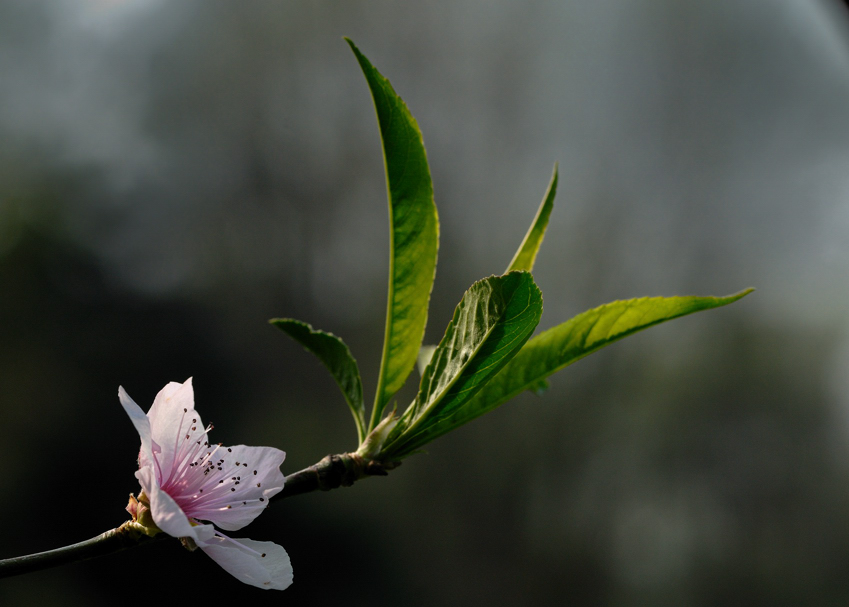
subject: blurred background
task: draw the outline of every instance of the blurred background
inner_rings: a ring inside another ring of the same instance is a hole
[[[535,276],[545,296],[544,329],[611,299],[674,294],[724,295],[752,285],[759,290],[733,306],[674,321],[617,344],[556,375],[544,397],[527,394],[435,443],[386,478],[280,502],[239,535],[281,543],[293,558],[295,584],[272,596],[234,581],[207,558],[167,543],[0,582],[0,605],[114,605],[119,600],[170,602],[169,586],[206,599],[273,600],[293,605],[847,605],[849,599],[849,11],[837,0],[514,2],[265,1],[9,0],[0,3],[0,433],[5,468],[0,483],[0,558],[44,550],[92,537],[125,521],[139,441],[116,396],[120,384],[146,409],[161,386],[193,376],[198,406],[216,441],[277,446],[287,451],[286,474],[357,445],[353,423],[333,380],[313,358],[265,321],[292,316],[344,337],[361,365],[367,398],[374,392],[383,337],[388,245],[384,176],[377,127],[367,86],[342,36],[350,36],[404,97],[424,133],[441,221],[440,257],[426,339],[437,343],[456,303],[473,280],[504,270],[532,219],[557,160],[562,182]],[[415,376],[398,400],[403,407],[414,392]]]

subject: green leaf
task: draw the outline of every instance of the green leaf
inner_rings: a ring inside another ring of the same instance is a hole
[[[532,224],[517,251],[506,272],[517,270],[532,271],[536,257],[545,234],[557,189],[558,177],[558,166],[555,164],[551,180],[545,195]]]
[[[390,459],[401,459],[435,438],[454,428],[456,424],[441,423],[463,411],[474,394],[509,361],[528,339],[539,321],[542,311],[542,296],[531,275],[526,272],[512,272],[503,276],[486,278],[472,285],[459,304],[442,340],[434,352],[422,376],[419,393],[414,401],[401,417],[385,444],[382,455]]]
[[[568,365],[620,339],[651,326],[685,315],[730,304],[750,293],[754,289],[748,289],[739,293],[724,297],[648,297],[612,302],[585,312],[531,339],[497,376],[487,383],[465,409],[479,415],[492,409],[526,390],[537,391],[545,386],[545,378]],[[465,423],[466,419],[457,419],[451,423]]]
[[[421,133],[416,122],[403,101],[395,92],[388,80],[380,74],[350,40],[346,38],[364,73],[374,100],[381,136],[385,164],[390,218],[390,270],[385,338],[375,401],[368,429],[373,429],[380,419],[389,400],[403,385],[414,367],[426,324],[428,304],[434,279],[438,244],[438,220],[429,169]]]
[[[315,355],[324,366],[328,369],[344,395],[355,421],[357,428],[359,442],[361,445],[365,437],[365,412],[361,379],[357,364],[346,344],[338,337],[332,334],[315,330],[308,324],[294,319],[282,318],[269,321]]]
[[[437,346],[433,345],[422,345],[419,351],[417,361],[417,365],[420,376],[423,374],[427,366],[430,362]]]

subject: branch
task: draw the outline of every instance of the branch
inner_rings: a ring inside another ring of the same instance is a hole
[[[106,555],[170,538],[167,534],[161,533],[154,537],[147,536],[133,521],[128,521],[120,526],[85,541],[48,551],[0,560],[0,578],[13,576]],[[358,480],[370,476],[384,476],[401,462],[383,462],[367,460],[353,453],[326,456],[316,464],[287,476],[283,490],[269,501],[275,501],[319,490],[326,491],[343,486],[350,486]]]
[[[162,535],[152,538],[133,528],[131,522],[127,521],[119,527],[105,532],[95,537],[85,541],[48,551],[29,555],[0,560],[0,577],[7,577],[44,569],[114,553],[133,547],[157,541],[169,536]]]
[[[287,476],[283,490],[279,493],[272,497],[270,501],[275,501],[318,490],[325,491],[335,489],[341,486],[351,486],[358,480],[371,476],[387,476],[389,471],[399,466],[401,462],[384,462],[376,460],[367,460],[355,453],[336,454],[325,457],[316,464]]]

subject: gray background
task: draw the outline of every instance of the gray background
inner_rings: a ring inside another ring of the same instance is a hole
[[[36,551],[82,540],[123,522],[139,440],[116,398],[119,383],[146,409],[164,383],[194,377],[198,407],[219,442],[273,445],[287,450],[286,473],[357,445],[349,413],[326,371],[265,320],[290,315],[344,337],[360,363],[368,396],[374,390],[382,340],[388,242],[382,160],[369,92],[342,35],[350,36],[404,97],[424,132],[441,220],[440,257],[426,340],[437,342],[461,294],[475,279],[504,270],[532,218],[556,160],[562,184],[535,274],[546,300],[541,329],[612,299],[649,295],[726,294],[754,285],[759,291],[731,307],[676,321],[624,341],[556,375],[546,396],[526,395],[437,442],[387,478],[279,503],[239,535],[279,542],[293,557],[295,585],[274,597],[235,582],[202,555],[162,545],[0,582],[1,604],[113,605],[118,601],[275,600],[293,604],[400,605],[845,605],[849,599],[849,280],[849,23],[844,5],[823,0],[519,2],[75,1],[0,2],[0,331],[1,557]]]

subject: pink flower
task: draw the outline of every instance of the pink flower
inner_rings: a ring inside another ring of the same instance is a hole
[[[159,392],[147,414],[119,387],[119,398],[140,436],[139,470],[135,474],[149,503],[150,513],[157,528],[174,537],[189,538],[224,569],[243,582],[264,589],[284,589],[292,583],[293,573],[287,552],[277,544],[246,539],[231,539],[210,525],[198,521],[207,521],[226,531],[238,530],[253,521],[267,506],[270,498],[282,490],[285,479],[279,468],[285,457],[285,452],[269,447],[225,446],[208,443],[207,434],[212,427],[203,427],[200,416],[195,410],[192,383],[191,378],[183,384],[171,382]]]

